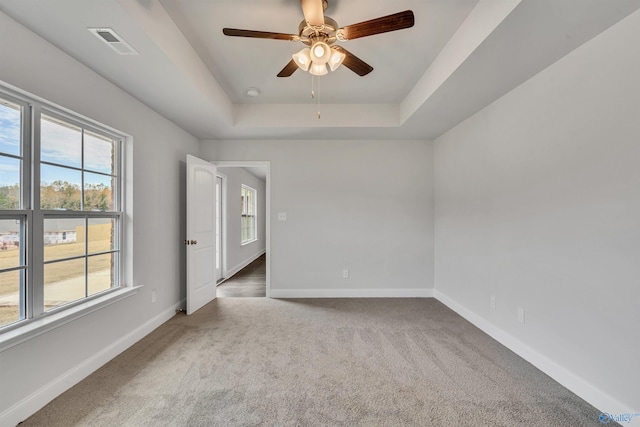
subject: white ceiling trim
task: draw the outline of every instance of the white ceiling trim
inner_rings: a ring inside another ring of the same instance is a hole
[[[372,127],[376,128],[401,127],[447,80],[518,5],[522,0],[481,0],[475,7],[429,68],[401,104],[322,104],[318,106],[313,103],[305,104],[236,104],[234,126],[238,128],[294,128],[299,127],[322,128],[359,128]],[[316,111],[321,111],[321,119],[317,118]]]
[[[515,8],[520,4],[521,0],[480,0],[460,27],[439,54],[401,104],[401,123],[406,122],[464,62],[486,39]]]
[[[217,118],[227,124],[231,124],[233,120],[233,108],[230,100],[218,82],[211,74],[206,66],[163,7],[158,1],[149,1],[143,2],[127,0],[117,0],[119,4],[136,22],[153,42],[160,48],[173,64],[177,66],[187,79],[212,101],[212,105],[216,107]]]
[[[310,104],[236,104],[236,119],[233,125],[238,128],[296,128],[300,127],[317,128],[330,128],[397,127],[401,126],[399,105],[395,104]],[[316,115],[319,110],[321,114],[321,119]]]
[[[234,104],[221,81],[222,75],[215,75],[179,27],[178,21],[184,23],[158,0],[104,0],[97,2],[70,0],[43,2],[36,0],[0,0],[0,9],[16,20],[108,79],[199,139],[293,139],[309,137],[328,139],[433,139],[491,103],[639,8],[640,0],[481,0],[471,10],[469,1],[434,0],[430,3],[406,2],[425,18],[432,18],[428,5],[458,18],[455,32],[448,28],[447,37],[437,44],[440,48],[408,94],[397,104],[375,103],[375,91],[397,81],[386,80],[355,81],[350,93],[367,88],[371,104],[342,104],[337,101],[320,105],[321,119],[316,118],[318,109],[313,100],[300,104],[300,96],[290,91],[275,104],[252,102]],[[403,49],[407,57],[388,66],[397,69],[415,66],[415,59],[427,54],[402,32],[374,40],[362,40],[358,46],[374,58],[375,54],[395,46]],[[141,53],[135,57],[113,57],[96,47],[97,42],[85,29],[96,26],[111,26]],[[243,0],[246,7],[249,3],[263,15],[288,21],[295,15],[294,0],[253,3],[249,0]],[[281,44],[265,44],[267,49],[253,47],[245,51],[260,56],[255,61],[271,61]],[[225,47],[236,45],[218,34],[217,23],[215,34],[211,26],[200,43],[223,43]],[[387,2],[369,0],[368,4],[380,13],[390,8]],[[232,0],[228,0],[219,9],[232,14]],[[335,3],[339,9],[357,6],[353,3]],[[436,27],[438,23],[427,19],[416,23],[417,28],[427,22]],[[455,7],[465,7],[465,19],[455,11]],[[229,65],[233,59],[227,55],[218,59]],[[204,10],[216,12],[217,3]],[[253,23],[262,18],[252,15]],[[402,45],[392,43],[394,36]]]

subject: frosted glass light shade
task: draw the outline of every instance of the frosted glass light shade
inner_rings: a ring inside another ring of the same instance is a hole
[[[331,71],[335,71],[343,62],[346,56],[347,55],[342,52],[338,51],[337,49],[332,49],[331,54],[331,56],[328,62]]]
[[[331,56],[331,50],[328,44],[324,42],[316,42],[311,48],[310,53],[310,57],[314,64],[326,64],[329,60]]]
[[[293,55],[292,56],[293,60],[300,69],[304,71],[308,71],[311,64],[312,63],[310,55],[310,48],[305,48]]]
[[[322,63],[318,64],[314,62],[311,67],[309,71],[312,75],[319,76],[325,75],[329,72],[327,68],[326,63]]]

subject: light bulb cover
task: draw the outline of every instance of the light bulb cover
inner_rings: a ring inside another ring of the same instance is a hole
[[[310,51],[310,56],[312,61],[316,64],[326,64],[329,60],[331,56],[331,50],[328,44],[319,40],[318,42],[314,43]]]
[[[346,57],[346,54],[342,52],[335,48],[331,48],[331,54],[330,58],[328,62],[331,71],[335,71],[343,62]]]
[[[309,48],[305,48],[292,55],[293,60],[300,69],[304,71],[308,71],[312,61],[311,62],[310,50]]]
[[[245,94],[246,92],[246,95],[251,97],[255,97],[259,96],[261,92],[259,88],[253,87],[249,87],[251,88],[246,89]]]
[[[312,75],[319,76],[325,75],[329,72],[327,68],[326,63],[318,63],[314,62],[311,66],[309,70],[309,71]]]

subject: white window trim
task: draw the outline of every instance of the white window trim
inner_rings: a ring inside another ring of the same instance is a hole
[[[126,190],[131,188],[131,183],[128,179],[131,173],[130,169],[132,152],[131,136],[97,122],[80,114],[51,103],[41,98],[0,81],[0,95],[25,107],[25,117],[34,122],[35,131],[39,133],[39,121],[33,119],[43,112],[48,115],[52,114],[90,129],[120,140],[118,155],[119,161],[117,174],[119,178],[118,197],[120,220],[119,241],[120,260],[118,286],[95,295],[63,305],[48,312],[44,312],[37,317],[2,326],[0,330],[0,353],[6,350],[96,311],[136,294],[142,286],[133,286],[131,266],[132,255],[131,240],[132,225],[128,208],[131,204],[130,195]],[[17,213],[27,216],[28,220],[33,221],[34,210],[31,205],[28,210],[4,211],[4,213]],[[28,151],[23,154],[23,158],[29,157],[39,165],[39,154],[29,152],[32,144],[25,144]],[[26,185],[31,186],[30,168],[23,167],[23,181]],[[25,126],[25,139],[32,140],[32,126]],[[21,190],[22,205],[26,207],[25,192]],[[34,266],[30,263],[27,268],[31,270]],[[38,110],[34,115],[33,110]]]
[[[111,291],[105,294],[89,300],[84,300],[80,303],[68,308],[40,316],[36,319],[30,319],[21,322],[18,327],[4,331],[0,335],[0,353],[10,348],[25,342],[59,327],[90,314],[97,310],[115,303],[131,296],[135,295],[142,286],[126,287],[115,288]]]
[[[241,237],[241,246],[245,246],[252,243],[258,241],[258,211],[257,213],[258,207],[258,191],[250,186],[241,183],[241,189],[243,188],[254,192],[255,195],[254,200],[254,212],[253,219],[254,217],[254,222],[255,238],[248,240],[242,240],[242,234]],[[241,234],[242,232],[242,222],[241,224]],[[241,215],[242,218],[242,212]]]

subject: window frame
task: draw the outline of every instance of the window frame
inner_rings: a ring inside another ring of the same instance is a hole
[[[21,107],[20,188],[20,209],[0,210],[0,219],[23,218],[23,249],[26,266],[20,292],[24,296],[20,302],[21,319],[11,323],[0,325],[0,351],[6,340],[13,342],[22,331],[29,332],[45,326],[47,330],[59,323],[63,325],[68,317],[78,318],[85,311],[89,312],[99,307],[115,302],[127,295],[137,292],[137,288],[125,284],[126,264],[128,258],[125,232],[126,206],[125,151],[126,136],[79,114],[59,108],[33,95],[17,92],[0,83],[0,98]],[[41,122],[44,115],[81,128],[83,141],[85,131],[105,137],[113,141],[113,171],[109,174],[85,167],[84,148],[82,152],[81,168],[73,168],[82,174],[81,192],[82,198],[80,207],[84,207],[84,172],[114,177],[115,183],[112,187],[113,211],[69,210],[44,210],[40,208],[41,166],[53,163],[40,161],[41,138]],[[51,264],[52,260],[44,261],[44,220],[52,218],[82,218],[85,222],[85,239],[88,243],[88,224],[91,219],[110,219],[114,222],[113,243],[108,251],[90,253],[86,243],[84,254],[77,257],[85,260],[85,296],[46,310],[44,306],[45,281],[44,264]],[[88,274],[87,266],[91,257],[106,254],[113,254],[114,272],[110,288],[89,295]],[[18,157],[7,154],[11,159]]]
[[[257,217],[258,194],[257,190],[245,184],[241,184],[241,221],[240,228],[241,246],[245,246],[258,240]],[[244,214],[245,208],[245,201],[242,197],[242,190],[248,191],[253,194],[252,206],[253,204],[253,214]],[[254,234],[252,238],[247,239],[243,239],[243,233],[245,229],[243,222],[244,217],[248,217],[252,218],[252,229],[254,230]]]

